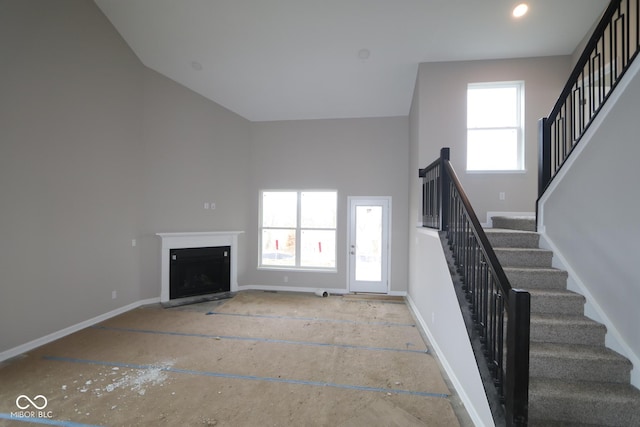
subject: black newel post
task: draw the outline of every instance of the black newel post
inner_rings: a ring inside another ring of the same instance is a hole
[[[551,179],[551,132],[548,118],[543,118],[539,120],[539,141],[538,186],[538,197],[542,196],[543,193]]]
[[[441,176],[440,183],[441,187],[439,192],[441,196],[440,205],[440,216],[441,222],[440,227],[441,231],[449,231],[449,219],[450,197],[450,184],[451,180],[447,171],[445,163],[450,160],[450,149],[447,147],[442,147],[440,155],[440,172]]]
[[[511,289],[509,293],[507,336],[507,359],[505,385],[505,395],[506,423],[507,427],[516,426],[526,426],[528,419],[529,360],[530,320],[530,294],[524,290]]]

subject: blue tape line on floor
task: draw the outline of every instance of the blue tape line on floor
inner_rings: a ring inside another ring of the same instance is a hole
[[[373,351],[384,351],[429,354],[429,349],[421,350],[389,348],[363,346],[346,344],[326,343],[299,341],[276,339],[233,336],[213,335],[194,333],[190,333],[148,330],[131,328],[110,327],[100,325],[96,325],[91,328],[96,329],[140,333],[179,336],[203,338],[247,341],[271,343],[326,347],[332,347]],[[407,343],[407,347],[412,344]]]
[[[362,324],[380,326],[409,327],[415,327],[415,324],[407,323],[383,322],[366,322],[342,319],[330,319],[320,318],[302,317],[290,316],[268,315],[251,314],[229,313],[210,311],[204,314],[207,315],[216,315],[229,316],[248,317],[293,320],[311,321],[322,322],[340,323],[357,324]]]
[[[379,392],[441,398],[449,398],[448,394],[426,392],[396,389],[389,389],[374,387],[343,384],[301,380],[233,374],[205,371],[201,371],[158,366],[154,365],[143,365],[127,363],[99,361],[53,356],[44,356],[43,359],[53,361],[87,364],[144,370],[149,370],[154,369],[173,373],[234,379],[280,383],[302,385],[326,387],[363,391]]]
[[[30,417],[16,417],[9,414],[4,413],[0,413],[0,419],[5,419],[15,421],[32,423],[33,424],[40,424],[57,426],[66,427],[99,427],[101,426],[79,423],[70,421],[60,420],[55,420],[46,418]]]

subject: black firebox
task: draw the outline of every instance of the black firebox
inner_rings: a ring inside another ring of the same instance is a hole
[[[172,299],[230,291],[230,268],[231,250],[230,246],[215,247],[170,249],[170,299]]]

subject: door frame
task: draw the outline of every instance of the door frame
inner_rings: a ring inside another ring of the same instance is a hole
[[[387,237],[386,253],[386,266],[386,277],[382,277],[382,281],[386,281],[386,286],[385,291],[380,294],[390,294],[391,268],[391,256],[392,234],[391,228],[392,220],[392,196],[347,196],[347,224],[346,247],[347,270],[346,285],[348,292],[355,292],[366,293],[366,291],[356,290],[351,289],[352,285],[351,280],[353,266],[350,251],[352,228],[352,217],[353,203],[355,202],[375,204],[381,202],[386,202],[387,208],[387,220],[385,225],[383,222],[383,233],[386,226]],[[380,292],[371,292],[375,294]]]

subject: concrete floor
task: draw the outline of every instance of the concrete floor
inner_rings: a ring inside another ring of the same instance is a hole
[[[113,426],[192,426],[205,425],[230,426],[469,426],[468,417],[444,379],[437,361],[429,351],[407,307],[402,300],[378,297],[352,296],[320,298],[309,294],[260,292],[240,292],[231,299],[166,309],[155,305],[134,310],[56,341],[3,364],[0,368],[0,426],[54,423],[67,427],[86,425]]]

